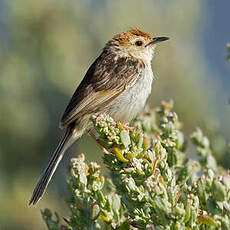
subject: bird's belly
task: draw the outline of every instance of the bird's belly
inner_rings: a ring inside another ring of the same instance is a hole
[[[151,70],[152,69],[143,71],[135,83],[135,84],[126,89],[125,91],[112,102],[106,110],[106,112],[116,120],[118,120],[122,122],[127,122],[131,120],[144,108],[146,101],[148,97],[151,92],[151,88],[153,77],[153,75]]]

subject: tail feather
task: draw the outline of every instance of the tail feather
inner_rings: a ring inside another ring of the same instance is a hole
[[[35,205],[40,199],[44,193],[59,163],[63,157],[66,150],[73,142],[74,141],[70,141],[72,136],[73,130],[73,128],[72,127],[68,127],[64,136],[58,145],[50,160],[48,164],[42,173],[34,190],[31,198],[29,202],[29,205]]]

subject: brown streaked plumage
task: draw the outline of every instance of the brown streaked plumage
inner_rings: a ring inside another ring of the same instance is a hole
[[[69,104],[66,109],[64,113],[60,123],[60,127],[63,127],[69,124],[74,120],[76,121],[78,119],[82,116],[87,113],[94,113],[103,110],[103,107],[120,94],[130,84],[135,81],[137,77],[139,72],[144,68],[144,63],[138,61],[132,58],[122,57],[115,60],[116,54],[108,51],[105,48],[102,53],[95,61],[91,66],[87,72],[83,80],[75,92],[71,99]],[[127,69],[126,64],[129,68]]]
[[[153,77],[151,66],[151,61],[154,53],[155,43],[169,39],[164,37],[153,38],[148,34],[137,29],[133,29],[114,36],[106,45],[100,55],[89,68],[85,76],[73,95],[61,119],[59,126],[62,128],[66,127],[66,131],[64,136],[58,146],[39,179],[31,197],[30,204],[36,204],[43,194],[46,188],[65,152],[73,143],[85,133],[92,129],[92,125],[89,118],[93,115],[104,112],[113,117],[114,119],[126,122],[134,118],[139,111],[144,107],[146,100],[150,94]]]

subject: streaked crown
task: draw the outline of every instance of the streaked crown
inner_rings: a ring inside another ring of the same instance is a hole
[[[136,28],[130,30],[129,31],[120,33],[114,36],[113,39],[113,40],[118,42],[121,45],[130,45],[132,44],[131,41],[139,38],[143,38],[145,40],[150,42],[152,39],[152,38],[149,34],[142,31]]]
[[[128,56],[135,58],[140,59],[146,63],[150,63],[153,57],[155,48],[157,43],[168,40],[170,38],[166,37],[153,37],[147,33],[144,32],[136,28],[134,29],[128,30],[127,32],[123,32],[116,35],[106,44],[106,48],[108,48],[118,53],[119,54],[117,55],[129,57]]]
[[[140,59],[146,63],[146,62],[150,62],[153,56],[153,54],[155,46],[151,46],[147,47],[147,45],[151,43],[152,39],[152,37],[148,34],[136,28],[134,29],[128,30],[127,32],[123,32],[116,35],[107,43],[107,47],[114,48],[119,50],[118,55],[123,56],[129,56],[135,58]]]

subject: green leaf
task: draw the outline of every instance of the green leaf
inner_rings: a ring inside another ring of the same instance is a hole
[[[128,161],[123,155],[120,149],[116,147],[113,147],[113,152],[114,150],[115,155],[119,161],[124,162],[128,162]]]
[[[122,130],[120,135],[122,144],[125,146],[126,149],[129,145],[131,141],[130,140],[129,131],[125,130]]]
[[[207,215],[200,215],[197,217],[199,222],[210,226],[218,227],[219,226],[217,222],[211,217]]]

